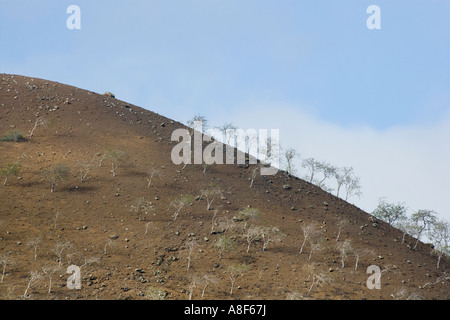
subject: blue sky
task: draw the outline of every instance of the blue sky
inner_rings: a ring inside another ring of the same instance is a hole
[[[353,167],[361,174],[365,196],[356,203],[370,212],[381,196],[387,196],[389,200],[410,202],[414,209],[425,208],[436,209],[442,215],[450,216],[450,210],[442,198],[448,197],[450,173],[446,167],[450,155],[447,126],[450,113],[450,2],[445,0],[381,1],[348,0],[344,1],[257,0],[237,1],[232,0],[98,1],[0,0],[0,72],[18,74],[54,80],[98,92],[112,91],[121,99],[183,122],[197,113],[206,115],[212,124],[220,125],[227,120],[243,127],[281,128],[282,143],[297,148],[301,154]],[[73,3],[81,8],[81,30],[66,29],[67,7]],[[381,30],[369,30],[366,26],[367,6],[377,4],[381,10]],[[411,191],[411,175],[429,187]],[[410,164],[412,172],[396,175],[404,163]],[[389,190],[389,179],[401,181]],[[359,158],[362,149],[367,158]],[[375,183],[382,176],[382,183]]]

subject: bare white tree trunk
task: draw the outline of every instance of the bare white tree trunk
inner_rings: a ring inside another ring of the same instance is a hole
[[[301,254],[303,250],[303,248],[307,240],[307,238],[305,237],[299,252],[299,254]]]
[[[312,284],[311,285],[308,291],[311,291],[315,283],[315,276],[313,276]]]
[[[230,295],[232,295],[234,287],[235,281],[236,279],[232,277],[230,277],[231,281],[231,286]]]
[[[6,271],[6,263],[4,263],[3,266],[2,276],[0,280],[0,284],[1,283],[3,282]]]

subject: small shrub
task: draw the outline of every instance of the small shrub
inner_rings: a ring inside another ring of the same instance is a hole
[[[21,132],[15,131],[8,131],[6,135],[1,138],[0,137],[0,141],[5,142],[22,142],[26,141],[26,139]]]
[[[70,168],[62,164],[56,164],[58,165],[54,165],[49,168],[43,169],[41,173],[43,177],[51,183],[51,192],[53,193],[55,189],[55,187],[60,181],[64,181],[67,180],[70,173]]]
[[[170,205],[176,209],[173,216],[175,221],[180,212],[185,206],[190,205],[193,201],[194,199],[192,195],[188,194],[187,195],[183,195],[180,199],[175,199],[170,202]]]
[[[4,186],[5,186],[10,176],[16,176],[20,173],[21,165],[21,164],[16,162],[14,163],[8,163],[6,167],[0,171],[0,173],[5,179],[3,185]]]
[[[236,243],[233,239],[233,238],[225,236],[226,235],[220,235],[216,242],[215,241],[214,247],[218,249],[219,251],[219,260],[222,260],[223,252],[234,250],[236,247]]]
[[[164,292],[166,291],[154,287],[150,287],[148,290],[147,295],[147,299],[152,300],[165,300],[167,296],[167,292]]]
[[[104,157],[105,158],[109,160],[111,164],[111,168],[112,176],[116,178],[116,172],[119,165],[119,164],[127,161],[129,157],[127,153],[121,150],[119,150],[107,149],[105,154]]]

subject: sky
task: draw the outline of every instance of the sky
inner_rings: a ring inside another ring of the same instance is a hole
[[[282,147],[296,149],[303,158],[311,157],[340,166],[351,166],[360,178],[363,195],[349,201],[371,213],[382,196],[389,202],[404,202],[411,212],[421,209],[435,210],[440,217],[450,220],[449,194],[450,190],[450,42],[450,1],[442,0],[369,0],[323,1],[279,0],[147,0],[70,1],[60,0],[0,0],[0,72],[48,79],[100,93],[111,91],[120,99],[185,123],[196,114],[204,115],[212,126],[230,122],[241,128],[279,129]],[[80,7],[80,29],[69,29],[66,23],[71,14],[66,11],[71,4]],[[380,7],[380,29],[368,29],[366,22],[372,16],[366,10],[371,4]],[[299,157],[296,163],[298,175],[304,174]]]

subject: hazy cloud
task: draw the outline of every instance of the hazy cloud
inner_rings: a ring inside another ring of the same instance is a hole
[[[337,166],[352,166],[361,180],[363,195],[361,199],[353,198],[349,200],[369,213],[377,206],[379,197],[385,197],[390,202],[404,202],[410,208],[410,212],[420,209],[432,209],[437,211],[440,216],[450,220],[450,213],[448,202],[448,193],[450,189],[450,170],[449,166],[450,152],[450,114],[442,118],[439,123],[424,125],[413,125],[393,127],[382,131],[363,126],[346,128],[322,121],[312,113],[310,108],[301,108],[297,105],[286,103],[269,103],[252,101],[244,103],[236,108],[233,114],[226,118],[242,128],[255,128],[280,129],[280,138],[282,146],[295,148],[303,157],[313,157],[319,160],[325,160]],[[303,174],[299,161],[298,164],[299,175]],[[222,121],[218,118],[213,120]]]

